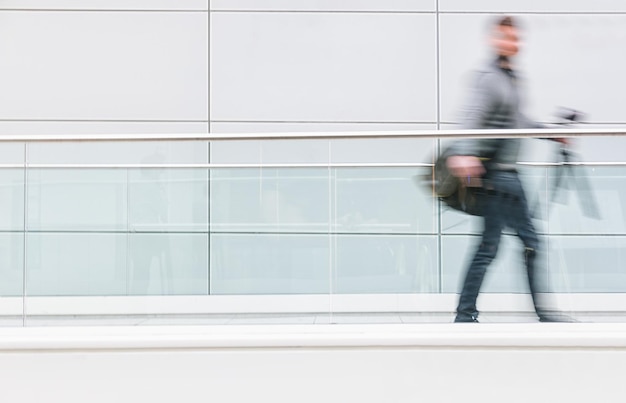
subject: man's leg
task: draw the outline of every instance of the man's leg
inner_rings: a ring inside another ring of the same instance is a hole
[[[519,192],[515,192],[517,195],[512,206],[513,208],[509,216],[512,220],[508,224],[515,229],[524,246],[524,260],[528,278],[529,288],[535,310],[540,320],[552,321],[553,316],[548,312],[546,304],[540,297],[540,283],[539,279],[540,275],[537,271],[537,261],[540,245],[538,237],[535,230],[521,183],[519,183]]]
[[[501,236],[502,227],[501,208],[499,204],[500,196],[496,195],[492,195],[487,198],[489,201],[485,210],[484,221],[484,230],[482,235],[482,239],[467,271],[459,300],[455,322],[475,322],[478,315],[478,311],[476,307],[476,302],[487,268],[496,256]]]
[[[540,297],[538,275],[536,271],[536,264],[537,250],[532,248],[526,247],[525,250],[525,260],[530,290],[536,314],[541,322],[577,322],[574,319],[554,310],[549,310],[544,298]]]

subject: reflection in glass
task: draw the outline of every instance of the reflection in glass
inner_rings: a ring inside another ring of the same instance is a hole
[[[115,169],[78,169],[30,169],[28,176],[28,229],[49,231],[72,230],[106,231],[127,229],[127,175],[125,170]]]
[[[391,236],[387,235],[369,236],[360,236],[337,236],[336,243],[336,254],[334,272],[334,293],[408,293],[415,292],[432,293],[438,291],[439,283],[437,268],[437,239],[433,236]]]
[[[211,294],[311,294],[328,293],[330,277],[329,264],[330,249],[328,236],[324,235],[266,234],[211,235]]]
[[[626,293],[626,236],[586,236],[582,237],[554,236],[550,239],[550,252],[549,269],[551,288],[554,292],[572,293],[615,292]]]
[[[129,295],[206,295],[208,291],[208,234],[153,234],[137,233],[130,234],[129,245]]]
[[[211,174],[211,231],[216,232],[226,231],[233,232],[316,232],[327,233],[329,223],[329,184],[328,169],[304,168],[279,169],[273,168],[253,169],[212,169]]]
[[[141,168],[129,170],[129,231],[146,232],[208,232],[208,173],[206,169]]]
[[[21,233],[0,233],[0,297],[19,296],[23,295],[23,268],[24,260],[23,256],[24,252],[24,235]]]
[[[24,170],[20,168],[19,169],[11,168],[4,168],[0,170],[0,206],[3,206],[0,210],[0,231],[20,231],[24,229]]]
[[[426,186],[422,186],[415,180],[426,173],[425,168],[344,168],[335,170],[335,186],[333,199],[336,204],[336,214],[333,231],[340,233],[377,233],[381,234],[394,233],[435,233],[437,222],[436,213],[437,200],[427,192]]]
[[[61,296],[126,295],[126,277],[127,234],[109,233],[27,233],[27,253],[26,280],[27,288],[26,292],[28,296]]]
[[[27,284],[27,296],[96,296],[119,295],[206,295],[208,291],[208,234],[151,234],[73,233],[33,233],[28,235]]]

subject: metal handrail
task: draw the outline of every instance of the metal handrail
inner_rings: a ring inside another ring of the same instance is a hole
[[[250,141],[273,140],[356,140],[379,139],[442,139],[465,138],[535,138],[542,139],[611,136],[626,136],[626,129],[614,129],[549,128],[545,129],[471,130],[431,130],[352,132],[306,132],[284,133],[194,133],[168,134],[74,134],[52,135],[31,134],[21,135],[0,135],[0,142],[36,143],[41,142],[78,142],[83,143],[98,142],[207,141]],[[369,162],[329,162],[293,163],[265,163],[261,162],[245,163],[168,163],[159,164],[145,163],[0,163],[0,169],[23,168],[88,169],[181,168],[217,169],[223,168],[410,168],[431,167],[433,162],[395,162],[391,163]],[[610,166],[625,166],[626,162],[588,161],[583,162],[577,161],[566,162],[520,161],[520,165],[544,167],[559,165]]]
[[[626,127],[618,129],[592,129],[570,128],[487,130],[421,130],[399,131],[347,132],[303,132],[281,133],[191,133],[169,134],[62,134],[46,135],[38,134],[0,135],[0,142],[90,142],[113,141],[232,141],[255,140],[333,140],[356,139],[374,139],[423,138],[555,138],[569,137],[626,136]]]
[[[432,167],[434,163],[422,163],[418,162],[400,163],[280,163],[260,163],[191,163],[187,164],[181,163],[146,164],[104,163],[82,164],[51,163],[43,164],[39,163],[31,164],[0,164],[0,169],[22,169],[26,167],[30,169],[166,169],[226,169],[230,168],[245,169],[262,168],[266,169],[299,168],[425,168]],[[520,161],[517,165],[533,167],[548,167],[566,165],[574,166],[601,167],[626,166],[626,161],[591,161],[555,162],[532,162]]]

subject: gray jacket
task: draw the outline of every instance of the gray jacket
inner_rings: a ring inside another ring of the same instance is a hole
[[[463,118],[461,124],[462,129],[505,129],[540,128],[542,125],[528,119],[520,110],[520,93],[518,79],[512,74],[508,73],[498,66],[498,62],[494,61],[478,72],[467,103],[463,112]],[[495,139],[464,139],[455,143],[453,155],[494,156],[494,167],[501,167],[505,169],[511,169],[517,161],[521,139]]]

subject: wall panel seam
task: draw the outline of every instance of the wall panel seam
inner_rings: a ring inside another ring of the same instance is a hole
[[[275,14],[273,13],[282,14],[292,13],[295,14],[407,14],[430,15],[436,15],[436,10],[428,11],[376,11],[354,10],[212,10],[211,13],[242,13]]]
[[[60,8],[56,9],[50,8],[31,9],[25,8],[0,8],[0,12],[97,12],[118,12],[141,13],[160,13],[164,12],[171,13],[208,13],[208,10],[196,9],[181,10],[179,9],[69,9],[71,8],[65,9]]]
[[[499,10],[470,11],[466,10],[444,11],[440,10],[418,11],[410,11],[408,10],[400,11],[378,10],[380,11],[370,10],[269,10],[247,9],[237,9],[225,10],[211,10],[210,13],[242,13],[249,14],[253,13],[264,14],[284,13],[303,14],[408,14],[435,15],[439,14],[452,15],[500,15],[504,13],[519,15],[626,15],[626,10],[622,11],[570,11],[566,10],[560,11],[508,11],[504,12]]]
[[[269,124],[291,124],[295,123],[302,124],[436,124],[437,120],[429,121],[351,121],[347,120],[329,121],[297,120],[211,120],[211,123],[236,123]],[[447,123],[446,121],[441,123]],[[450,124],[454,124],[451,121]]]

